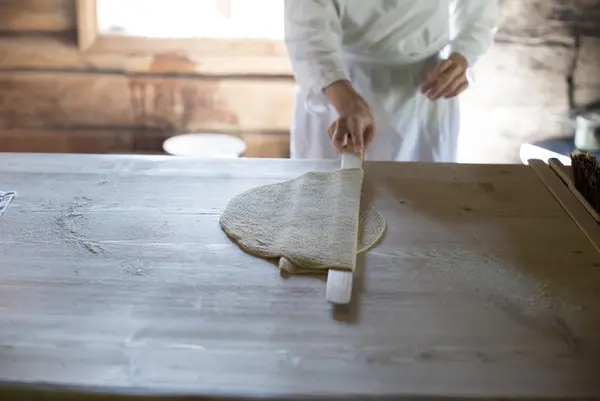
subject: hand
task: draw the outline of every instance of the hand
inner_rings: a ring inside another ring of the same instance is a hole
[[[448,59],[442,61],[432,70],[427,74],[427,78],[420,91],[427,96],[430,100],[434,101],[443,98],[451,98],[457,96],[468,88],[469,84],[467,77],[468,64],[465,58],[458,53],[453,53]]]
[[[331,140],[334,147],[339,154],[344,150],[362,155],[367,147],[373,139],[375,131],[374,119],[370,108],[366,101],[353,89],[348,81],[340,81],[331,85],[325,89],[325,93],[336,110],[338,114],[338,118],[327,130],[327,134]],[[346,143],[345,138],[349,138]]]
[[[368,105],[358,103],[352,108],[348,110],[346,114],[341,116],[327,129],[327,133],[339,155],[344,150],[352,153],[363,154],[366,148],[372,140],[374,135],[374,122]]]

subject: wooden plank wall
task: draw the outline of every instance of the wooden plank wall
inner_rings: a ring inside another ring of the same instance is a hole
[[[248,148],[247,157],[288,157],[289,129],[294,84],[287,58],[273,57],[264,69],[265,60],[249,57],[234,60],[178,54],[150,54],[131,51],[127,53],[106,51],[80,52],[76,45],[75,0],[2,0],[0,4],[0,151],[66,152],[85,153],[156,153],[161,151],[162,140],[174,134],[184,132],[225,132],[237,135],[245,140]]]

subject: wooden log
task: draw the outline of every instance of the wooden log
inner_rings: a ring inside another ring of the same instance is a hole
[[[55,32],[75,29],[75,8],[73,0],[5,0],[0,2],[0,31],[23,32],[38,32],[42,31]]]
[[[38,128],[117,127],[130,128],[139,127],[164,129],[168,132],[195,131],[228,131],[237,132],[288,131],[291,119],[294,83],[289,79],[224,79],[210,78],[125,76],[114,74],[95,74],[39,72],[0,72],[0,128]]]
[[[122,35],[100,35],[93,47],[93,51],[108,53],[132,53],[155,54],[159,52],[171,52],[179,54],[193,54],[226,57],[286,57],[287,52],[283,41],[253,38],[243,39],[215,38],[151,38]]]
[[[163,154],[162,144],[170,135],[160,130],[88,129],[69,130],[35,129],[24,130],[20,129],[0,130],[0,152],[55,153],[112,154],[124,154],[128,153],[147,154]],[[289,133],[282,132],[280,133],[244,133],[236,135],[245,141],[247,148],[244,157],[281,158],[289,158]]]
[[[245,141],[247,148],[244,157],[276,158],[289,158],[290,154],[290,138],[289,133],[284,133],[265,134],[257,133],[249,133],[241,134],[240,137]]]
[[[287,56],[250,56],[228,57],[203,54],[168,52],[146,52],[122,50],[118,52],[110,51],[102,52],[98,51],[80,52],[77,48],[73,34],[66,34],[61,37],[22,37],[0,38],[0,70],[13,70],[17,69],[42,70],[108,71],[126,73],[153,74],[218,75],[227,75],[292,76],[291,66]]]
[[[56,153],[84,153],[88,154],[125,153],[131,153],[134,147],[134,132],[130,130],[17,130],[0,130],[0,152]]]

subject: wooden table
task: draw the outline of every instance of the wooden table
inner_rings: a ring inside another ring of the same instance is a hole
[[[286,160],[234,160],[202,161],[163,157],[0,154],[0,190],[16,190],[18,195],[0,220],[0,380],[5,381],[1,395],[56,393],[37,382],[111,394],[187,394],[199,396],[226,395],[238,400],[262,397],[285,400],[317,395],[324,399],[408,399],[412,396],[504,398],[600,396],[600,256],[530,168],[522,165],[365,164],[367,192],[389,223],[384,242],[364,256],[356,280],[353,307],[334,310],[325,301],[325,283],[311,277],[282,278],[271,263],[245,255],[219,229],[218,217],[230,198],[248,188],[290,179],[308,171],[338,169],[339,162],[298,162]]]

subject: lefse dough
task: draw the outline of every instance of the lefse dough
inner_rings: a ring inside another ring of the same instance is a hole
[[[344,169],[333,172],[311,172],[289,181],[255,188],[238,195],[230,201],[220,219],[221,228],[243,249],[256,256],[267,258],[281,258],[280,267],[292,273],[311,273],[324,272],[331,268],[353,270],[358,228],[358,252],[365,252],[380,239],[385,230],[385,220],[369,205],[360,205],[363,174],[362,169]]]

